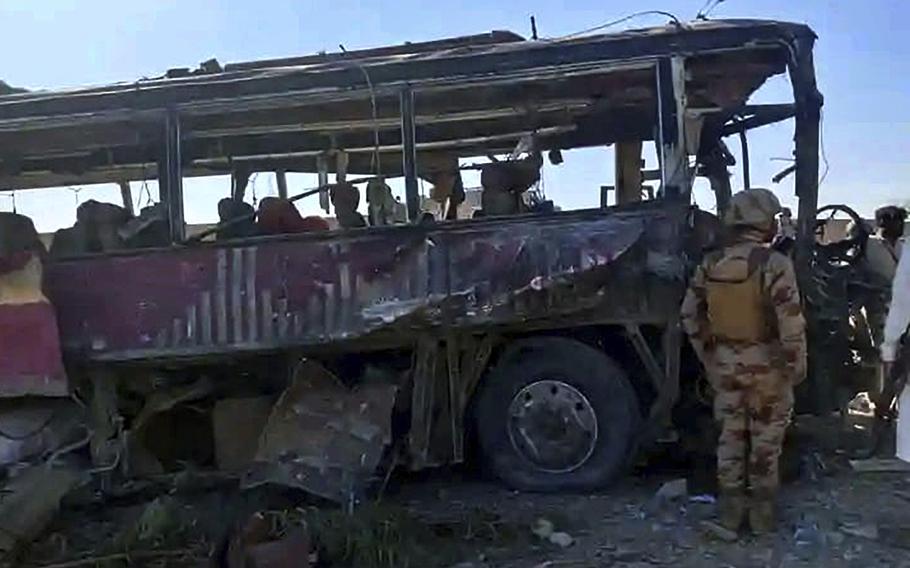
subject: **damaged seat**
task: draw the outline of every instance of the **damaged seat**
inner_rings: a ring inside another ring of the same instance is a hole
[[[125,248],[126,244],[120,234],[120,230],[131,220],[132,216],[125,208],[112,204],[90,200],[81,204],[77,210],[77,220],[72,228],[59,230],[55,233],[50,251],[51,257],[56,258],[63,258],[85,254],[106,252]]]

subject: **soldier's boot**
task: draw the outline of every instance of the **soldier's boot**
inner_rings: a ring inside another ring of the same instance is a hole
[[[753,494],[752,500],[749,509],[749,523],[753,534],[758,535],[764,535],[772,532],[776,530],[776,496],[775,492],[769,491],[760,491]]]
[[[742,490],[722,490],[719,495],[718,502],[718,523],[726,529],[736,532],[740,530],[745,519],[747,511],[747,503],[745,495]]]

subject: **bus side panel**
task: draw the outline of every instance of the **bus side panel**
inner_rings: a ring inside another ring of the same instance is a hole
[[[61,262],[50,268],[50,293],[59,311],[65,351],[99,359],[132,359],[191,356],[325,344],[384,334],[408,344],[425,329],[514,324],[598,314],[607,319],[670,318],[681,294],[678,243],[684,216],[653,208],[628,212],[567,215],[451,225],[433,228],[412,227],[252,240],[216,246],[153,251]]]

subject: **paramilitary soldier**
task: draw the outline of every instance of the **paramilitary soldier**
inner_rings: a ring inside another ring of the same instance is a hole
[[[779,200],[768,190],[755,188],[738,193],[732,199],[723,221],[729,232],[725,248],[708,255],[696,271],[682,307],[683,326],[705,367],[716,394],[714,409],[721,426],[717,455],[719,491],[718,509],[720,525],[738,532],[747,516],[753,533],[764,533],[774,529],[776,500],[779,484],[778,464],[785,432],[792,414],[794,385],[804,380],[806,373],[806,348],[805,325],[793,264],[789,258],[771,249],[769,243],[777,231],[776,215],[782,210]]]

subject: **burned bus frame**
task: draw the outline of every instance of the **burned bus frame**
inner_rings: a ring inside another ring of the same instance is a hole
[[[409,453],[413,467],[463,460],[465,414],[482,379],[545,334],[600,346],[623,365],[651,393],[642,404],[648,427],[637,443],[657,439],[679,397],[683,344],[677,318],[686,273],[702,249],[699,218],[689,207],[692,178],[697,174],[709,177],[721,210],[731,194],[723,137],[795,117],[795,188],[799,199],[797,267],[804,293],[811,292],[810,259],[817,202],[819,119],[822,99],[816,87],[812,53],[815,36],[807,26],[779,22],[717,21],[554,41],[527,41],[506,32],[390,48],[172,71],[162,79],[63,93],[31,93],[0,98],[0,189],[18,189],[156,178],[167,214],[172,247],[112,253],[50,263],[47,288],[59,314],[64,348],[73,369],[108,378],[124,367],[209,365],[280,353],[319,358],[326,353],[404,349],[412,351]],[[234,195],[240,195],[251,171],[276,171],[284,194],[287,172],[325,172],[326,164],[344,153],[349,173],[404,177],[408,218],[416,219],[421,155],[442,148],[463,157],[507,153],[529,133],[545,151],[654,139],[659,157],[659,199],[645,204],[618,186],[616,209],[445,223],[431,227],[409,226],[187,246],[183,213],[183,179],[189,176],[231,174]],[[794,93],[793,104],[749,105],[746,99],[769,77],[788,70]]]

